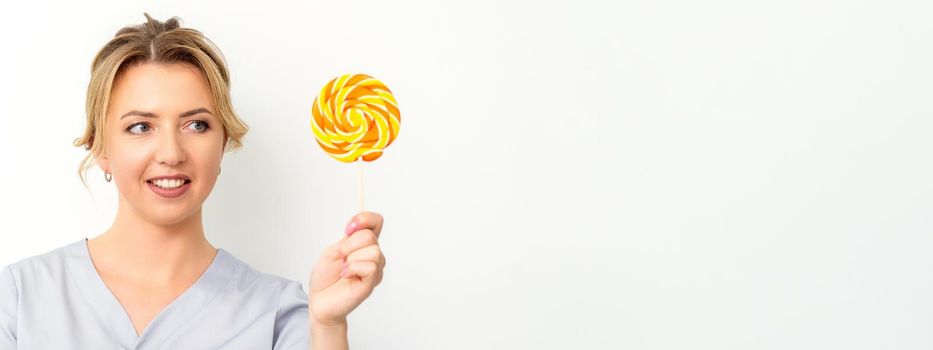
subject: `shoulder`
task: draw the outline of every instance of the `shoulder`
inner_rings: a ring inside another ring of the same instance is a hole
[[[308,344],[308,295],[304,290],[300,282],[276,275],[260,271],[226,251],[222,251],[228,265],[235,266],[238,271],[232,292],[236,295],[240,295],[254,302],[258,300],[264,300],[274,319],[273,336],[275,349],[286,348],[292,348],[282,344],[291,344],[300,348],[302,346],[297,344]]]
[[[303,288],[301,283],[297,281],[277,275],[261,271],[222,248],[219,254],[224,254],[223,258],[228,260],[227,264],[231,266],[231,270],[236,270],[236,284],[232,287],[241,292],[246,292],[266,294],[271,294],[277,296],[282,296],[283,294],[294,295],[296,290],[303,293]],[[303,295],[307,300],[307,294]]]
[[[46,252],[28,257],[12,263],[4,267],[1,273],[10,275],[12,279],[21,285],[24,280],[28,281],[41,280],[60,280],[60,278],[65,272],[67,255],[66,253],[69,248],[73,248],[82,241],[78,241],[50,250]]]
[[[272,349],[307,349],[310,339],[309,327],[308,298],[300,282],[272,274],[261,272],[244,262],[227,253],[226,258],[230,258],[242,270],[237,288],[241,288],[238,292],[247,292],[253,300],[266,298],[271,305],[270,316],[273,315],[272,344]],[[257,299],[256,294],[264,296]]]

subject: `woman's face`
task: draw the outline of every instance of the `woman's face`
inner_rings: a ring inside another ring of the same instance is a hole
[[[170,225],[180,222],[198,212],[214,185],[219,172],[225,144],[225,135],[215,108],[207,80],[195,66],[185,63],[144,63],[128,67],[115,79],[105,120],[106,134],[105,154],[98,158],[97,163],[105,172],[111,172],[121,196],[121,205],[128,204],[140,216],[155,224]],[[185,178],[178,189],[163,189],[159,185],[173,186],[153,178],[178,175]]]

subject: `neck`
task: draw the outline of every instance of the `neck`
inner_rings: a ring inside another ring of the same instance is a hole
[[[95,264],[118,270],[120,274],[128,278],[137,279],[159,285],[169,284],[173,281],[200,274],[212,262],[217,251],[206,239],[203,228],[201,210],[178,222],[165,225],[151,222],[137,212],[121,197],[116,218],[112,226],[106,232],[88,242]]]

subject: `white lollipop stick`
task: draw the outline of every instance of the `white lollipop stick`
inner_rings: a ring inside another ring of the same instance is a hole
[[[363,174],[363,163],[364,163],[362,155],[358,159],[359,166],[358,187],[359,190],[360,212],[364,212],[364,197]]]

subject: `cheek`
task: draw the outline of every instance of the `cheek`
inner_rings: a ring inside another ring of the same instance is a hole
[[[109,155],[109,163],[112,170],[122,178],[129,178],[136,177],[145,170],[146,162],[145,151],[135,147],[117,147],[110,150]]]
[[[219,158],[223,153],[223,145],[224,141],[223,134],[215,132],[213,136],[202,149],[205,151],[205,156],[215,157]]]
[[[219,168],[223,154],[223,140],[221,137],[200,139],[195,146],[195,149],[191,149],[190,155],[197,158],[197,166],[207,173],[211,173]]]

